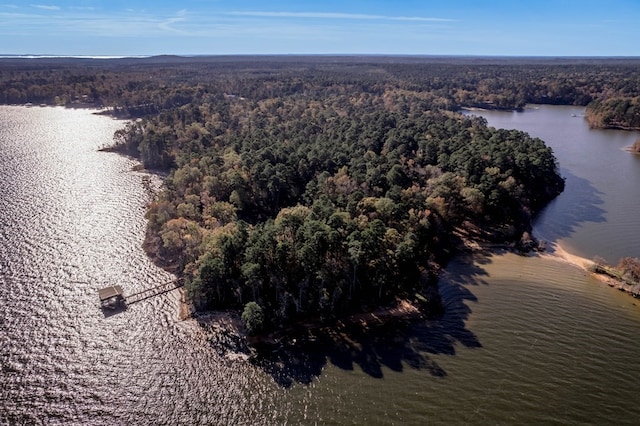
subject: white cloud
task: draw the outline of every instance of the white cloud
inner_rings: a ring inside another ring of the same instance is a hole
[[[178,33],[184,33],[184,32],[180,30],[173,27],[172,25],[178,23],[187,21],[186,20],[186,18],[185,18],[179,14],[178,16],[164,20],[164,21],[159,23],[158,27],[164,30],[173,32]]]
[[[54,5],[32,4],[29,6],[36,8],[44,10],[57,11],[62,9],[58,6]]]
[[[165,14],[142,10],[136,11],[127,10],[111,13],[101,13],[91,8],[44,8],[31,3],[33,9],[28,13],[18,13],[0,12],[0,20],[5,20],[10,25],[0,26],[0,36],[27,35],[45,37],[84,37],[150,39],[164,36],[202,38],[240,42],[250,39],[256,41],[286,43],[310,40],[314,42],[329,41],[337,46],[359,34],[374,34],[382,32],[393,34],[409,34],[413,37],[444,30],[452,20],[414,16],[394,16],[336,13],[256,12],[233,12],[213,14],[199,13],[184,9]],[[312,26],[304,19],[318,19]],[[60,10],[60,13],[44,13],[49,10]],[[357,30],[352,27],[354,22],[358,23]]]
[[[52,35],[60,36],[64,34],[71,34],[104,37],[151,37],[171,33],[177,35],[189,35],[184,29],[179,29],[180,24],[186,24],[188,20],[188,11],[182,9],[171,16],[163,16],[140,12],[131,12],[108,14],[98,13],[92,8],[69,8],[63,14],[62,9],[44,5],[31,4],[32,10],[38,8],[39,12],[19,13],[7,10],[0,13],[0,20],[5,20],[9,25],[0,26],[0,35],[39,35],[45,37]],[[45,11],[62,11],[59,13],[45,13]]]
[[[225,13],[226,15],[237,16],[255,17],[278,18],[291,18],[314,19],[330,19],[353,20],[377,20],[400,21],[433,22],[455,22],[455,19],[415,16],[400,16],[380,15],[362,14],[340,13],[314,12],[275,12],[253,11],[235,11]]]

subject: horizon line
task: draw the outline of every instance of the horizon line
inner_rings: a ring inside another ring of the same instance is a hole
[[[444,58],[502,58],[571,59],[640,59],[640,55],[528,55],[506,54],[435,54],[413,53],[202,53],[192,54],[186,53],[182,54],[170,53],[121,55],[117,54],[94,55],[88,54],[34,54],[28,53],[22,54],[0,53],[0,59],[53,59],[58,58],[81,59],[139,59],[165,57],[187,58],[206,57],[279,57],[293,57],[297,56],[306,57],[394,57],[417,58],[421,57]]]

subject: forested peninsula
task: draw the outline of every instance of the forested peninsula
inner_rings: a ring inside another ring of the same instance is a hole
[[[531,217],[565,188],[552,152],[542,141],[519,131],[491,129],[482,118],[466,117],[455,112],[463,107],[519,109],[529,102],[586,105],[588,122],[595,127],[636,127],[640,126],[638,60],[518,60],[468,58],[336,57],[231,57],[197,58],[163,57],[115,60],[0,60],[0,102],[105,107],[106,113],[134,119],[115,135],[115,150],[138,157],[146,168],[167,172],[165,187],[148,208],[147,251],[185,281],[187,299],[197,310],[234,309],[241,313],[250,333],[283,328],[305,321],[320,323],[408,300],[436,312],[438,296],[434,284],[439,270],[456,248],[460,237],[512,243],[524,250],[535,245],[529,233]]]

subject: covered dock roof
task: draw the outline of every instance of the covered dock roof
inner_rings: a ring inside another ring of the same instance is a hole
[[[120,296],[123,297],[123,291],[121,286],[119,285],[114,285],[107,287],[98,290],[100,302],[101,301],[105,301],[114,297]]]

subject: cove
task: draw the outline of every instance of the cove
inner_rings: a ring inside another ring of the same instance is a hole
[[[635,230],[640,228],[640,217],[637,213],[640,202],[640,157],[626,151],[640,136],[640,132],[608,129],[589,129],[584,116],[584,107],[533,105],[520,112],[481,111],[473,113],[487,119],[489,125],[500,128],[514,128],[528,132],[532,136],[541,138],[553,149],[559,163],[561,173],[566,179],[565,191],[547,206],[534,222],[536,235],[548,241],[558,242],[575,254],[588,258],[599,256],[614,264],[623,256],[640,257],[640,247]]]

